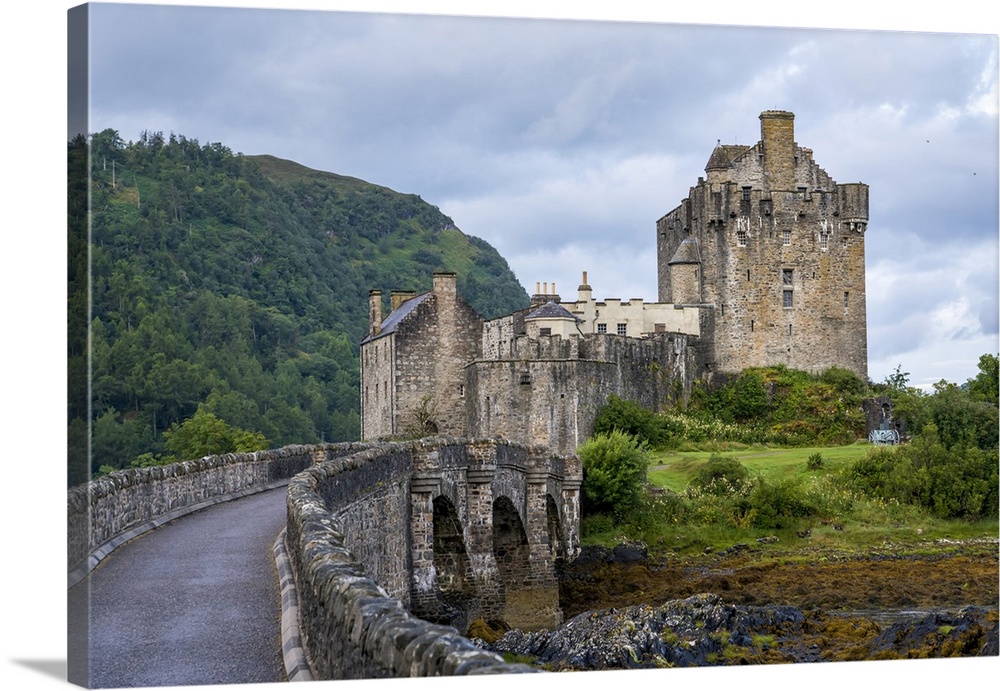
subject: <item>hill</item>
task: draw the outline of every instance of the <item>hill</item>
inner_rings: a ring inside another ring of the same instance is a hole
[[[401,193],[351,177],[316,170],[270,156],[243,156],[218,143],[204,145],[181,136],[145,132],[138,142],[126,142],[112,129],[69,143],[70,395],[71,484],[85,480],[87,324],[90,328],[92,453],[90,469],[119,468],[169,454],[163,433],[200,411],[212,413],[231,428],[263,434],[269,446],[355,439],[358,433],[358,344],[367,330],[367,296],[370,289],[428,291],[433,270],[456,271],[462,296],[487,318],[527,306],[528,297],[503,258],[487,242],[459,231],[451,219],[416,195]]]

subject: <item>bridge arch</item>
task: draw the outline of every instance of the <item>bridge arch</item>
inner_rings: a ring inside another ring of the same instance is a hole
[[[493,552],[501,582],[506,590],[521,586],[530,578],[531,566],[529,540],[521,516],[511,499],[501,495],[494,500],[492,518]]]
[[[563,537],[562,523],[560,516],[558,505],[551,493],[546,493],[546,516],[547,538],[550,557],[555,560],[563,561],[567,560],[567,548],[566,541]]]
[[[475,595],[475,585],[472,576],[462,523],[456,506],[448,497],[441,495],[433,499],[433,563],[437,578],[437,584],[446,607],[464,609],[469,600]]]

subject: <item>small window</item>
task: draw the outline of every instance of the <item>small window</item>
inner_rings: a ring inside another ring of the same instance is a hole
[[[529,372],[526,371],[521,373],[519,383],[522,385],[531,385],[531,377]]]
[[[849,292],[845,291],[843,295],[843,301],[844,309],[847,310],[849,306]]]
[[[789,308],[793,307],[793,291],[789,290],[785,290],[783,293],[783,308]]]
[[[751,197],[751,193],[752,187],[742,187],[742,201],[750,201]]]
[[[737,245],[743,247],[747,246],[748,237],[748,233],[743,230],[738,230],[736,234],[737,240]]]
[[[793,285],[793,269],[782,269],[782,285],[789,286]]]
[[[540,335],[545,336],[551,336],[551,327],[540,327],[539,331]]]
[[[787,229],[782,231],[782,241],[785,246],[791,245],[791,231]]]
[[[829,246],[829,233],[820,233],[820,250],[824,251],[828,250]]]
[[[464,385],[459,385],[458,388],[458,393],[459,397],[464,397],[465,395],[465,389]]]
[[[607,332],[607,325],[604,323],[598,323],[597,326],[597,333],[602,334],[608,333]]]
[[[662,333],[666,332],[666,324],[664,323],[658,323],[654,324],[654,332],[657,333]]]
[[[624,323],[617,323],[617,335],[625,336],[627,331],[627,325]]]

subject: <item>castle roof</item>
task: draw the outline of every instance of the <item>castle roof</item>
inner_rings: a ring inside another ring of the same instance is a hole
[[[690,236],[681,242],[672,258],[667,265],[684,264],[700,264],[701,260],[699,246],[696,239]]]
[[[525,319],[577,319],[567,309],[551,300],[525,316]]]
[[[393,332],[405,318],[411,314],[420,304],[433,294],[432,292],[426,292],[403,302],[398,308],[390,313],[382,322],[380,328],[379,333],[374,336],[368,336],[362,342],[362,344],[366,343]]]
[[[706,171],[713,170],[726,169],[730,167],[734,160],[751,148],[745,145],[724,145],[718,144],[715,148],[705,168]]]

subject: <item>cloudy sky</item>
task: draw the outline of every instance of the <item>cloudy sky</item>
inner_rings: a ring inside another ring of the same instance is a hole
[[[838,182],[866,181],[872,190],[867,245],[870,377],[879,382],[900,363],[916,385],[974,376],[979,354],[998,351],[997,248],[997,36],[883,31],[719,26],[654,22],[465,17],[334,11],[95,4],[91,16],[91,132],[113,127],[128,141],[146,130],[172,132],[206,143],[217,141],[246,154],[269,154],[420,195],[448,214],[464,232],[486,239],[500,251],[530,293],[538,282],[554,283],[564,296],[573,296],[585,269],[598,297],[656,299],[655,221],[685,198],[718,141],[751,145],[759,141],[759,112],[770,108],[794,111],[797,143],[814,149],[816,161]]]

